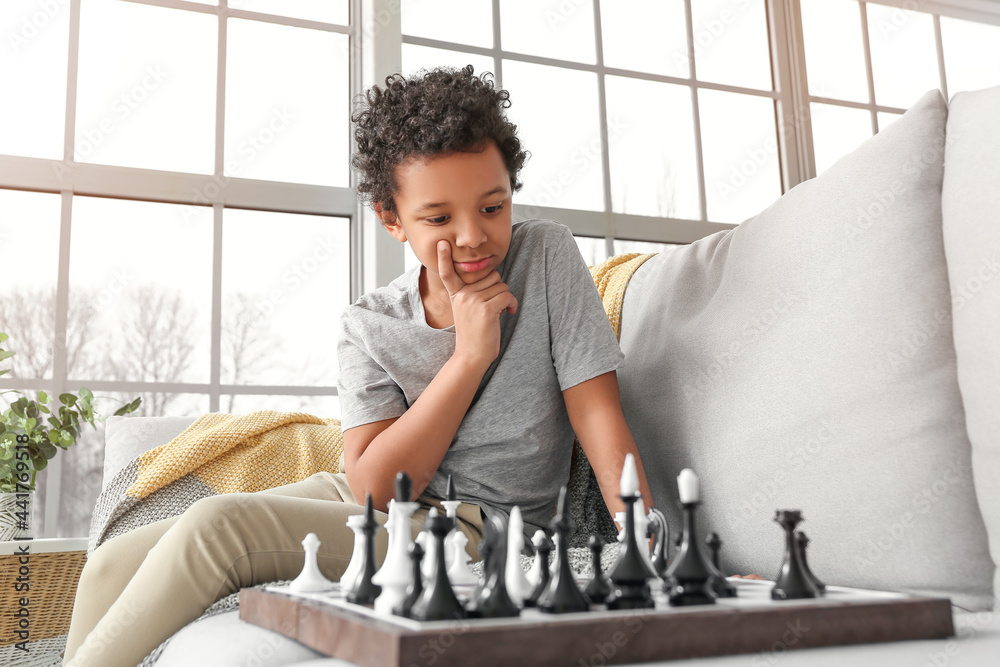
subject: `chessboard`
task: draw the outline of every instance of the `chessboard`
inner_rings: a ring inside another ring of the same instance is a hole
[[[595,605],[586,613],[547,614],[535,609],[524,609],[518,617],[422,622],[395,615],[375,612],[372,606],[348,603],[339,588],[326,593],[293,593],[286,587],[244,588],[240,593],[240,618],[294,639],[322,653],[366,667],[463,666],[500,666],[547,667],[638,663],[746,653],[771,656],[795,649],[905,640],[946,638],[954,635],[950,600],[834,586],[828,586],[825,596],[811,599],[773,601],[770,594],[774,582],[730,578],[738,593],[736,597],[719,599],[712,605],[670,606],[660,586],[653,586],[654,609],[611,610]],[[455,587],[459,599],[469,597],[473,587]]]

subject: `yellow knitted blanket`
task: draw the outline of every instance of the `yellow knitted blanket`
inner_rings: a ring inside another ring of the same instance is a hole
[[[100,495],[91,524],[89,552],[110,538],[151,522],[179,514],[198,499],[222,493],[254,492],[299,481],[317,472],[342,470],[343,440],[339,420],[321,418],[301,412],[285,413],[263,410],[242,416],[219,413],[205,414],[170,442],[146,452],[119,471]],[[629,281],[636,270],[652,256],[633,253],[616,256],[590,269],[616,336],[620,337],[622,300]],[[588,463],[577,445],[573,475],[586,487],[586,477],[593,478]],[[591,491],[600,496],[595,480]]]

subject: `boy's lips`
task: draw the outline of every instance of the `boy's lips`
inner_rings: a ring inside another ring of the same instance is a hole
[[[474,273],[482,270],[488,267],[492,260],[492,256],[475,261],[459,262],[455,262],[457,267],[464,272],[469,273]]]

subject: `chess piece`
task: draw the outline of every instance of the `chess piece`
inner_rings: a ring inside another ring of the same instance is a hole
[[[433,549],[427,557],[432,561],[433,574],[419,597],[413,605],[410,614],[413,619],[424,621],[461,619],[466,617],[465,611],[455,594],[450,583],[445,565],[445,539],[452,527],[452,521],[446,516],[440,516],[435,508],[430,508],[425,525],[433,541]]]
[[[778,510],[774,519],[785,531],[786,547],[784,560],[779,575],[771,592],[772,599],[781,600],[814,598],[818,596],[819,592],[804,568],[799,549],[799,544],[795,536],[795,528],[802,520],[801,512],[797,510]]]
[[[633,455],[627,453],[620,482],[620,497],[626,506],[625,529],[625,536],[618,559],[608,575],[613,589],[607,600],[608,609],[634,609],[653,608],[654,604],[648,583],[653,566],[645,562],[636,535],[635,506],[640,497],[637,470]],[[652,577],[657,576],[654,570]]]
[[[552,550],[552,542],[540,528],[535,534],[532,541],[535,551],[535,558],[532,569],[534,586],[530,594],[524,601],[524,607],[535,607],[541,594],[547,587],[551,578],[549,566],[549,555]]]
[[[711,556],[709,562],[711,573],[710,586],[717,597],[737,597],[737,589],[732,583],[728,581],[722,572],[719,563],[719,553],[722,543],[720,537],[716,532],[712,532],[706,539],[706,544],[710,551]]]
[[[474,593],[470,602],[469,616],[479,618],[494,618],[519,616],[520,610],[509,595],[506,583],[506,566],[507,556],[506,531],[500,518],[492,516],[487,525],[487,532],[481,545],[485,561],[484,568],[484,582]]]
[[[530,585],[521,566],[520,556],[524,545],[523,521],[519,507],[515,505],[511,511],[507,534],[506,567],[505,579],[508,593],[513,602],[519,606],[523,605],[523,600],[530,595],[531,589]]]
[[[420,544],[424,552],[425,556],[431,553],[433,547],[430,534],[425,529],[416,536],[415,541]],[[434,564],[430,558],[424,558],[422,562],[422,575],[424,582],[428,582],[433,575],[433,570]]]
[[[381,592],[381,588],[372,582],[376,569],[376,563],[374,535],[378,526],[374,518],[374,509],[371,494],[366,494],[364,522],[361,528],[365,544],[363,562],[356,582],[353,588],[348,592],[347,601],[353,603],[363,605],[372,605]]]
[[[347,520],[347,526],[352,529],[354,536],[354,541],[352,557],[339,582],[342,591],[349,591],[353,589],[357,582],[358,576],[363,566],[364,559],[365,545],[362,529],[365,519],[364,513],[349,516]]]
[[[334,586],[333,582],[326,578],[318,568],[317,554],[320,541],[315,533],[310,532],[302,542],[304,550],[304,565],[302,571],[289,585],[290,590],[303,593],[318,592],[330,591]]]
[[[674,606],[683,606],[715,603],[716,597],[710,583],[712,572],[710,564],[701,550],[696,527],[695,512],[699,503],[697,477],[690,468],[683,469],[678,478],[679,492],[683,515],[682,543],[677,557],[667,572],[668,583],[664,585],[669,595],[669,603]]]
[[[411,516],[419,508],[419,504],[411,502],[412,486],[410,479],[404,471],[397,474],[395,485],[396,497],[389,505],[389,519],[385,525],[390,529],[387,553],[381,567],[373,577],[372,581],[383,589],[375,602],[375,611],[388,614],[401,604],[406,595],[406,590],[410,583],[411,569],[409,554],[409,547],[411,540]]]
[[[458,533],[457,524],[457,509],[462,503],[456,499],[456,491],[452,475],[449,473],[446,492],[446,499],[440,503],[444,508],[448,517],[453,520],[453,528],[446,539],[446,567],[450,569],[452,566],[452,557],[455,552],[454,547],[455,538]]]
[[[466,547],[468,543],[468,538],[460,531],[456,531],[452,540],[453,556],[451,560],[451,565],[448,569],[448,575],[452,585],[475,585],[479,583],[479,577],[469,568],[468,564],[471,558],[466,551]]]
[[[825,595],[826,591],[826,584],[819,580],[812,571],[807,558],[806,549],[810,541],[804,532],[798,530],[797,537],[801,555],[803,568],[808,576],[812,581],[820,595]]]
[[[424,550],[418,542],[414,541],[409,545],[408,554],[411,561],[411,579],[406,591],[406,595],[403,600],[397,608],[393,610],[394,614],[405,617],[411,617],[412,607],[423,592],[422,576],[421,569],[421,562],[424,555]]]
[[[537,599],[537,607],[542,611],[548,613],[561,613],[584,612],[589,610],[589,599],[578,589],[568,558],[568,536],[573,527],[567,504],[567,488],[562,486],[558,500],[556,515],[550,525],[558,538],[556,560],[556,571],[545,589]]]
[[[654,548],[651,558],[653,568],[656,572],[658,577],[662,578],[667,570],[668,564],[666,556],[666,552],[669,541],[669,527],[664,514],[659,510],[654,508],[649,511],[650,525],[655,538],[654,543]]]
[[[609,581],[602,571],[601,561],[601,557],[604,541],[600,536],[595,534],[590,536],[588,540],[588,546],[592,554],[592,578],[583,591],[594,604],[604,604],[613,590]]]
[[[651,536],[651,521],[645,511],[644,503],[640,497],[635,503],[634,516],[635,532],[639,553],[642,557],[648,578],[660,577],[653,564],[649,549],[648,540]],[[615,519],[622,528],[619,532],[618,541],[624,544],[625,536],[625,528],[626,512],[616,512]],[[624,553],[623,548],[619,553]]]

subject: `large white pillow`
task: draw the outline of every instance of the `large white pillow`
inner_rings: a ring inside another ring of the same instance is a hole
[[[105,452],[102,491],[120,469],[144,452],[169,442],[186,429],[196,420],[198,416],[132,417],[111,416],[106,420],[105,441]]]
[[[970,448],[956,376],[949,291],[942,240],[940,193],[947,108],[939,91],[924,95],[905,115],[816,178],[798,185],[749,222],[649,260],[634,275],[624,299],[621,344],[627,358],[619,373],[624,411],[636,438],[655,501],[678,527],[676,474],[690,465],[703,480],[702,529],[719,531],[724,543],[722,561],[727,573],[776,576],[783,554],[782,533],[773,519],[776,509],[802,509],[806,520],[800,527],[812,539],[808,557],[814,571],[828,583],[946,595],[962,606],[979,610],[990,607],[993,567],[970,473]]]

